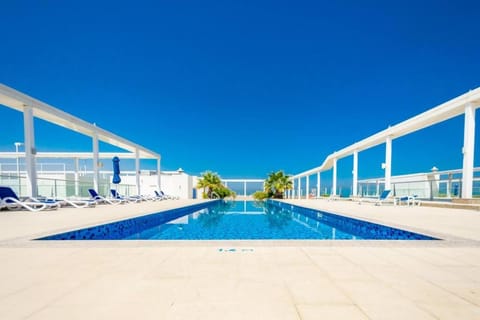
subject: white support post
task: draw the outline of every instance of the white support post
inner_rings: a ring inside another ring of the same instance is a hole
[[[161,158],[158,158],[157,161],[157,191],[160,192],[161,190]]]
[[[473,179],[474,157],[475,135],[475,109],[472,103],[470,103],[465,106],[464,134],[463,157],[462,184],[462,198],[472,198],[473,192]]]
[[[93,135],[92,140],[93,160],[93,188],[98,192],[100,192],[99,187],[99,146],[98,137],[96,133],[96,131]]]
[[[74,174],[75,192],[75,196],[79,197],[79,158],[74,158]]]
[[[321,183],[320,178],[321,178],[320,176],[320,172],[317,172],[317,195],[316,193],[317,198],[320,198],[321,194],[320,188],[321,186],[320,181]]]
[[[293,199],[294,198],[295,188],[295,179],[292,178],[291,181],[292,179],[292,187],[290,191],[290,199]]]
[[[392,150],[392,140],[390,136],[386,138],[386,142],[385,165],[385,183],[384,190],[391,190],[391,170]]]
[[[452,175],[453,176],[451,173],[449,174],[448,175],[447,189],[446,192],[447,198],[451,198],[452,179]]]
[[[139,195],[141,194],[140,175],[140,166],[139,151],[137,147],[135,150],[135,165],[136,177],[136,181],[137,195]]]
[[[298,188],[297,186],[298,190],[298,194],[297,195],[298,199],[301,199],[301,177],[299,177],[298,180]]]
[[[246,181],[244,181],[244,189],[243,187],[244,191],[244,197],[246,197]]]
[[[306,193],[306,199],[309,199],[309,177],[307,174],[306,179],[306,190],[305,195]]]
[[[335,157],[333,160],[333,175],[332,179],[333,181],[332,186],[332,190],[331,194],[332,196],[336,196],[337,182],[337,160]]]
[[[35,145],[34,124],[33,111],[32,107],[28,106],[24,106],[23,114],[24,116],[24,140],[26,169],[27,181],[27,189],[28,195],[34,197],[38,197],[38,189],[36,169],[36,163],[35,156],[36,152]]]
[[[353,154],[353,170],[352,172],[353,176],[352,195],[354,197],[356,197],[358,194],[358,151],[355,150]]]

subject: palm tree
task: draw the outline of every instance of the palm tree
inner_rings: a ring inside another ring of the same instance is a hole
[[[292,189],[292,182],[289,178],[289,176],[285,175],[283,171],[271,172],[268,177],[265,181],[265,191],[268,195],[268,197],[279,198],[277,199],[282,199],[285,191],[286,190]]]
[[[214,189],[221,185],[221,180],[217,173],[214,173],[210,171],[207,171],[203,173],[197,184],[197,188],[203,188],[203,194],[207,196],[207,198],[211,198],[212,197],[212,193]]]

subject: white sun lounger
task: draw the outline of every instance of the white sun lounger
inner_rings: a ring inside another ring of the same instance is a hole
[[[2,206],[10,210],[26,209],[32,212],[36,212],[49,209],[58,209],[61,205],[55,202],[41,201],[37,199],[33,198],[29,198],[25,201],[21,201],[11,187],[0,186],[0,197]]]

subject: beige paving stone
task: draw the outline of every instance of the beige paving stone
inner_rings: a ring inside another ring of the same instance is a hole
[[[276,264],[271,260],[265,257],[265,253],[250,252],[243,254],[238,259],[238,263],[236,269],[239,278],[245,279],[260,280],[265,280],[272,281],[279,278],[283,275]]]
[[[301,320],[295,307],[291,305],[284,305],[276,303],[269,303],[265,302],[259,303],[232,302],[228,303],[215,303],[194,302],[190,303],[182,303],[174,304],[166,315],[165,319],[251,319],[267,319]]]
[[[480,306],[480,280],[471,281],[467,280],[467,281],[442,282],[438,284],[440,287],[453,294],[463,299],[468,302],[477,306]]]
[[[291,266],[293,265],[288,266],[282,265],[284,266],[277,266],[277,271],[276,269],[275,277],[284,281],[289,281],[304,280],[307,274],[310,279],[327,279],[328,275],[322,270],[316,266],[311,265],[307,266]]]
[[[384,284],[373,281],[366,282],[364,281],[343,281],[338,283],[339,286],[352,301],[371,319],[435,319],[431,315],[417,306],[412,299],[403,296],[393,289]]]
[[[360,265],[367,267],[378,266],[389,266],[393,265],[389,260],[384,258],[383,255],[386,249],[384,248],[371,248],[367,247],[357,248],[350,248],[347,247],[343,248],[336,248],[336,254],[340,255],[350,262],[355,264]]]
[[[65,318],[79,320],[90,319],[119,319],[124,320],[139,319],[152,320],[165,318],[170,308],[170,306],[159,301],[158,303],[150,305],[146,305],[143,303],[128,303],[108,305],[59,305],[47,307],[33,314],[25,319],[32,320],[64,320]]]
[[[389,303],[380,303],[362,304],[358,306],[363,312],[367,315],[368,319],[375,320],[400,320],[404,319],[419,320],[433,320],[437,318],[429,312],[418,306],[412,303],[401,303],[391,302]]]
[[[309,256],[304,252],[294,247],[272,247],[273,258],[273,263],[280,266],[308,266],[313,264]]]
[[[480,251],[478,248],[466,247],[461,247],[459,248],[455,248],[455,250],[451,250],[447,248],[431,248],[431,251],[436,252],[440,255],[448,257],[462,262],[464,266],[473,266],[480,267]]]
[[[187,282],[185,289],[195,292],[197,302],[198,300],[202,301],[206,303],[227,303],[231,301],[236,301],[239,295],[238,291],[239,289],[239,281],[233,277],[227,279],[223,277],[217,277],[213,275],[210,277],[194,277]]]
[[[303,304],[297,306],[302,320],[316,320],[320,319],[325,320],[351,319],[360,320],[365,320],[369,319],[362,310],[357,307],[353,305],[301,305]]]
[[[51,304],[67,293],[75,290],[78,286],[75,282],[63,283],[60,284],[56,283],[36,284],[7,296],[0,300],[0,319],[23,319],[29,316]]]
[[[353,302],[338,288],[335,285],[332,281],[325,279],[326,280],[314,279],[303,279],[305,280],[291,282],[286,284],[289,289],[296,305],[321,305],[352,304]]]
[[[161,319],[451,319],[477,319],[480,302],[480,249],[478,231],[480,215],[476,212],[428,208],[413,208],[379,207],[333,201],[305,202],[310,205],[387,224],[447,234],[455,239],[426,244],[422,242],[369,241],[293,242],[231,242],[227,241],[199,242],[151,241],[33,242],[25,240],[39,235],[143,214],[195,202],[163,202],[165,203],[132,205],[114,208],[103,206],[98,208],[81,210],[68,209],[42,214],[0,212],[0,319]]]
[[[463,262],[459,260],[452,257],[448,257],[447,255],[442,255],[440,250],[436,250],[429,248],[399,248],[398,251],[403,252],[406,256],[410,256],[414,257],[420,261],[427,263],[434,266],[447,267],[464,266]]]
[[[367,281],[373,279],[371,274],[362,266],[354,263],[342,256],[340,254],[339,256],[335,256],[330,259],[327,259],[317,262],[319,269],[326,273],[330,279],[339,280],[362,280]]]
[[[436,284],[413,277],[405,276],[399,276],[394,279],[381,279],[384,281],[393,289],[398,292],[401,296],[405,297],[417,303],[443,304],[447,303],[453,306],[455,305],[461,307],[468,306],[470,303],[454,292],[446,289]]]
[[[282,305],[286,305],[293,306],[293,302],[292,298],[289,293],[287,287],[283,284],[274,283],[258,281],[241,281],[237,284],[236,295],[237,301],[244,302],[250,304],[264,304],[268,305],[273,303],[277,303]]]
[[[443,320],[454,319],[471,320],[475,320],[480,319],[480,308],[477,306],[469,306],[459,307],[454,305],[452,306],[448,304],[421,304],[422,308],[430,313],[437,319]]]

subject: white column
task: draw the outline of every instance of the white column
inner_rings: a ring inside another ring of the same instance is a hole
[[[79,160],[78,158],[74,158],[74,174],[75,192],[75,196],[79,196]]]
[[[307,174],[306,179],[306,190],[305,195],[306,193],[306,199],[310,198],[309,197],[309,188],[310,190],[309,185],[309,177]]]
[[[358,151],[354,151],[353,156],[353,172],[352,170],[353,177],[352,196],[354,196],[354,197],[358,195],[358,189],[357,191],[358,185]]]
[[[27,193],[33,197],[38,197],[38,190],[36,168],[36,162],[35,157],[36,151],[35,147],[34,124],[33,111],[32,107],[28,106],[24,106],[23,114],[24,116],[24,138],[25,156],[27,181]]]
[[[473,188],[473,179],[474,157],[475,133],[475,110],[472,103],[468,103],[465,108],[464,134],[463,157],[462,184],[462,198],[472,198]]]
[[[99,147],[98,138],[96,133],[94,133],[92,139],[93,160],[93,188],[98,192],[100,192],[99,187],[99,166],[98,168],[99,160]]]
[[[317,172],[317,198],[320,198],[321,194],[320,187],[321,187],[320,180],[320,172]]]
[[[386,142],[385,165],[385,183],[384,190],[391,190],[391,167],[392,147],[392,140],[390,136],[386,138]]]
[[[301,199],[301,177],[299,177],[298,180],[298,188],[297,186],[298,190],[298,194],[297,195],[298,199]]]
[[[337,183],[337,158],[333,159],[333,170],[332,179],[333,181],[332,186],[332,190],[331,195],[335,196],[336,195]]]
[[[246,181],[244,181],[244,197],[246,197]]]
[[[140,175],[140,166],[139,151],[137,147],[135,150],[135,165],[136,177],[136,181],[137,195],[139,195],[141,194]]]
[[[157,191],[160,192],[161,188],[161,158],[158,158],[157,161]]]

